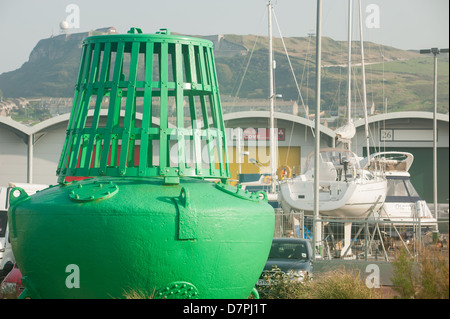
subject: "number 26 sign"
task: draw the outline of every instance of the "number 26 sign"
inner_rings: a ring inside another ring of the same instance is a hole
[[[393,130],[391,129],[382,129],[380,133],[380,140],[383,141],[392,141],[393,139]]]

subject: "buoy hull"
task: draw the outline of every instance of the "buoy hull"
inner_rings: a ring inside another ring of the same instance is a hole
[[[274,211],[266,201],[245,199],[224,191],[214,183],[188,178],[182,179],[180,184],[164,185],[163,178],[121,178],[100,177],[92,179],[54,186],[29,197],[19,198],[9,211],[12,244],[15,257],[24,277],[27,298],[122,298],[132,292],[139,292],[155,298],[247,298],[262,271],[270,249],[274,227]],[[115,185],[118,189],[111,195]]]

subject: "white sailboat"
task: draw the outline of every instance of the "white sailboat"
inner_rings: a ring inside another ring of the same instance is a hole
[[[378,210],[384,202],[387,186],[386,179],[365,169],[360,166],[358,157],[350,150],[334,148],[326,148],[320,150],[319,179],[319,210],[321,215],[328,216],[354,218],[362,218],[367,216],[371,209]],[[308,158],[304,173],[291,179],[286,179],[281,182],[279,200],[284,211],[288,211],[292,209],[305,212],[305,214],[312,214],[314,207],[314,181],[312,160],[313,152]]]
[[[349,18],[348,97],[347,125],[335,131],[337,138],[344,144],[345,148],[328,148],[319,150],[318,171],[318,189],[319,193],[318,208],[320,215],[335,217],[345,217],[349,219],[364,218],[371,212],[378,210],[385,201],[387,185],[386,179],[382,174],[374,173],[360,166],[360,158],[350,150],[350,144],[355,131],[351,117],[351,13],[352,2],[349,0]],[[314,152],[309,155],[303,174],[290,179],[284,179],[280,185],[279,202],[286,213],[293,211],[302,211],[307,215],[312,215],[314,211],[314,201],[315,195],[314,186],[315,182],[314,173],[315,167],[313,159]],[[361,47],[364,45],[361,40]]]

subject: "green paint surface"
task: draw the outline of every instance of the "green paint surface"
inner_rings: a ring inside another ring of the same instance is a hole
[[[197,298],[247,298],[262,271],[270,249],[274,228],[274,216],[272,207],[265,201],[246,200],[223,191],[214,183],[186,178],[176,185],[165,186],[162,178],[112,178],[103,177],[50,188],[17,203],[10,211],[11,238],[14,252],[20,269],[29,282],[27,286],[30,297],[53,298],[120,298],[128,291],[160,292],[171,283],[180,281],[192,284],[198,291]],[[71,199],[70,194],[81,185],[85,188],[95,182],[100,182],[111,179],[120,190],[110,198],[81,202]],[[79,266],[79,288],[67,288],[66,280],[71,273],[65,270],[70,263]],[[182,210],[186,210],[180,195],[182,188],[187,189],[189,205],[187,210],[195,212],[193,219],[180,226]],[[194,231],[188,240],[180,236],[186,226],[191,226]]]

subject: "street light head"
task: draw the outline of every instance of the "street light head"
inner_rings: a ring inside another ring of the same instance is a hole
[[[425,54],[434,53],[432,54],[436,55],[440,53],[449,53],[449,49],[448,48],[442,49],[436,48],[433,48],[429,49],[423,49],[419,50],[420,54]]]

